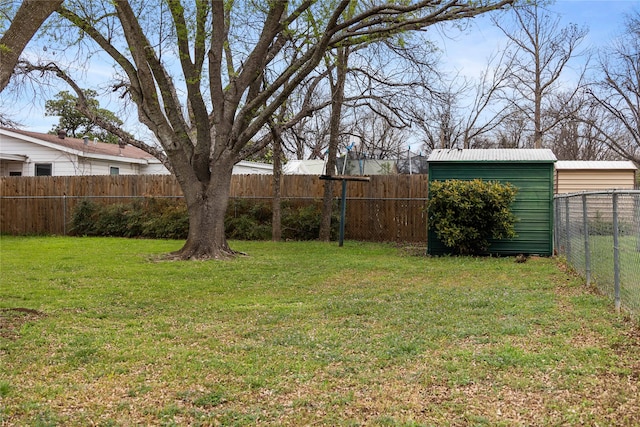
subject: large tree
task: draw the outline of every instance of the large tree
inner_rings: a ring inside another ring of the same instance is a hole
[[[589,94],[597,107],[601,108],[603,117],[600,121],[589,117],[582,118],[589,124],[596,127],[602,136],[602,140],[613,150],[621,156],[640,165],[640,9],[626,17],[624,31],[601,56],[599,63],[600,77]]]
[[[510,63],[511,96],[509,100],[514,110],[519,110],[521,114],[525,115],[533,126],[533,141],[535,148],[541,148],[544,135],[573,113],[569,111],[562,115],[545,116],[544,111],[562,85],[561,77],[571,59],[581,54],[577,49],[589,31],[585,28],[572,24],[560,27],[560,16],[549,11],[545,6],[551,1],[545,0],[534,0],[512,10],[516,25],[510,27],[498,18],[494,19],[495,23],[508,38],[512,46],[507,55]],[[582,75],[574,86],[573,96],[578,94],[581,85]]]
[[[260,149],[269,140],[266,125],[282,104],[314,71],[329,50],[375,41],[402,32],[422,29],[440,22],[468,18],[512,4],[514,0],[451,0],[447,1],[427,0],[392,4],[371,0],[366,2],[317,0],[281,1],[193,1],[169,0],[156,4],[153,11],[147,1],[70,1],[59,8],[58,13],[111,58],[120,71],[121,81],[113,84],[136,103],[139,118],[157,137],[184,193],[189,213],[189,234],[184,247],[174,255],[186,259],[224,258],[233,255],[224,235],[224,215],[227,207],[233,165]],[[70,72],[59,65],[57,75],[70,79]],[[275,79],[263,79],[266,70],[277,75]],[[171,25],[159,20],[161,16],[170,16]],[[285,55],[286,49],[296,49],[296,56]]]

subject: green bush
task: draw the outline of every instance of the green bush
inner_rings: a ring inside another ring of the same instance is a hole
[[[137,237],[162,238],[186,238],[188,230],[188,219],[184,202],[167,199],[151,199],[137,199],[130,203],[122,204],[111,204],[101,205],[91,200],[82,200],[74,210],[72,215],[71,234],[76,235],[100,236]]]
[[[94,202],[89,200],[81,200],[75,208],[72,213],[70,233],[73,235],[96,235],[95,222],[95,218],[97,218],[100,206]]]
[[[455,180],[439,181],[433,181],[430,185],[430,196],[427,206],[429,226],[444,245],[457,254],[482,254],[488,252],[490,239],[512,238],[516,236],[515,227],[516,218],[511,211],[510,206],[515,199],[517,190],[513,185],[484,181],[477,179],[472,181]]]
[[[145,200],[145,207],[142,213],[143,217],[142,226],[140,236],[151,238],[180,239],[185,239],[188,234],[189,224],[187,210],[186,206],[184,202],[170,199],[158,199],[153,198]]]
[[[225,228],[226,236],[231,239],[242,240],[267,240],[271,239],[271,209],[269,204],[253,200],[239,199],[230,201],[225,220]]]
[[[188,214],[184,200],[149,198],[136,200],[126,204],[110,204],[102,205],[90,200],[82,200],[73,211],[70,230],[73,235],[135,237],[179,239],[186,239],[189,227]],[[270,203],[239,199],[230,201],[225,220],[227,238],[242,240],[271,240],[271,219],[272,211]],[[321,208],[318,202],[301,205],[282,202],[282,222],[283,238],[291,240],[310,240],[317,239],[319,232]],[[332,220],[332,238],[336,238],[338,225],[337,209],[334,209]]]
[[[309,205],[301,205],[295,206],[288,204],[283,204],[282,213],[282,235],[283,239],[294,240],[314,240],[318,238],[319,234],[321,218],[321,204],[317,202]],[[332,209],[331,230],[331,239],[337,239],[340,218],[339,220],[337,205]]]
[[[242,240],[267,240],[271,239],[271,208],[267,203],[250,200],[237,199],[239,200],[231,200],[229,206],[225,220],[225,228],[226,236],[231,239]]]
[[[96,221],[95,227],[100,236],[116,236],[133,237],[129,232],[128,234],[129,222],[129,215],[134,208],[124,204],[115,204],[111,205],[108,205],[101,209]]]

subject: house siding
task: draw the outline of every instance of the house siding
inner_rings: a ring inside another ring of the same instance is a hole
[[[139,165],[140,169],[140,174],[145,175],[167,175],[171,173],[166,169],[162,163],[158,162],[156,163],[150,163],[147,165]]]
[[[79,167],[77,156],[53,149],[32,144],[10,137],[2,136],[0,142],[0,152],[3,154],[27,156],[26,162],[22,165],[21,170],[23,176],[35,176],[35,165],[42,163],[52,163],[52,171],[53,175],[77,175]],[[4,166],[2,171],[4,176],[9,175],[9,171],[15,171],[19,169],[15,162],[7,162],[3,161]]]
[[[0,135],[0,152],[6,159],[0,160],[0,176],[8,176],[13,172],[20,172],[22,176],[35,176],[36,164],[52,164],[52,176],[110,175],[110,167],[118,167],[120,175],[155,174],[168,174],[169,172],[161,163],[152,161],[148,164],[140,164],[129,162],[125,156],[120,162],[115,157],[111,159],[99,159],[88,157],[84,157],[73,152],[68,152],[63,149],[59,150],[6,135]],[[25,162],[6,158],[6,157],[25,157]]]
[[[11,160],[0,160],[0,176],[9,176],[13,173],[18,173],[23,176],[26,176],[26,172],[24,166],[24,162],[15,161]]]
[[[85,141],[75,138],[58,139],[55,135],[0,128],[0,176],[9,176],[14,173],[24,176],[35,176],[37,164],[51,164],[51,176],[85,176],[110,175],[112,167],[118,169],[118,175],[169,175],[169,171],[162,163],[144,151],[130,145],[120,146],[101,142]],[[258,162],[240,161],[233,169],[233,174],[272,174],[272,165]]]
[[[128,163],[121,163],[105,160],[105,161],[93,159],[81,159],[81,164],[80,173],[76,175],[109,175],[111,166],[119,168],[119,175],[136,175],[140,174],[140,170],[139,165]]]

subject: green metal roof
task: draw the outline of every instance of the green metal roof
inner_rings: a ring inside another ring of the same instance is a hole
[[[431,162],[525,162],[550,163],[555,162],[557,158],[550,149],[437,149],[432,152],[426,161]]]

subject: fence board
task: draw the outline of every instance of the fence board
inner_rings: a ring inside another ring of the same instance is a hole
[[[19,235],[24,234],[67,234],[73,209],[83,197],[98,198],[99,203],[125,203],[127,198],[144,197],[182,197],[182,192],[176,178],[170,175],[122,175],[118,176],[34,177],[0,177],[0,233]],[[356,240],[426,242],[426,219],[423,209],[427,196],[428,180],[426,175],[371,176],[370,182],[347,182],[346,238]],[[309,203],[322,199],[325,184],[333,183],[334,198],[339,199],[341,194],[341,182],[319,180],[319,176],[305,175],[284,175],[281,181],[281,199],[295,199],[297,203]],[[247,198],[269,203],[273,195],[272,175],[237,175],[232,178],[230,194],[232,198]]]

